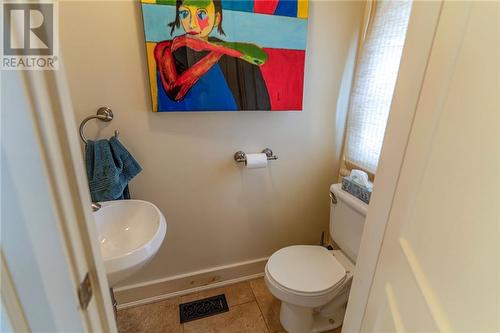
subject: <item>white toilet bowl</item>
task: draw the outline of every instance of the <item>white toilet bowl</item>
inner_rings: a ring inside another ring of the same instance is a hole
[[[268,288],[273,295],[281,301],[280,320],[284,328],[290,333],[299,333],[322,332],[339,327],[342,323],[345,312],[354,265],[339,251],[328,251],[325,247],[304,245],[286,247],[276,252],[270,257],[265,270],[265,281]]]
[[[305,245],[291,246],[280,249],[269,258],[265,271],[265,281],[268,288],[273,295],[281,301],[280,320],[283,327],[290,333],[309,333],[324,332],[339,327],[343,322],[353,274],[366,216],[368,205],[340,188],[342,184],[335,184],[330,187],[330,235],[335,243],[339,246],[340,250],[328,251],[325,247]]]

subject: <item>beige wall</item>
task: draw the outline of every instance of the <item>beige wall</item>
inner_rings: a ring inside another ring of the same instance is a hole
[[[363,14],[363,3],[358,1],[311,1],[310,12],[303,112],[268,113],[264,112],[157,113],[151,113],[140,5],[136,2],[115,1],[87,2],[67,1],[60,4],[60,28],[61,48],[77,120],[94,113],[98,107],[105,105],[113,109],[116,118],[110,123],[89,124],[86,132],[89,137],[109,137],[115,128],[120,130],[120,138],[145,169],[130,185],[133,197],[154,202],[167,217],[168,228],[165,243],[151,263],[124,284],[143,282],[212,267],[268,256],[281,247],[293,244],[312,244],[318,242],[322,231],[327,232],[329,207],[328,187],[336,178],[339,151],[335,141],[344,125],[336,120],[344,118],[336,110],[342,81],[348,87],[354,46]],[[266,147],[272,148],[279,158],[266,169],[248,170],[239,168],[231,158],[239,148],[247,152],[257,152]]]

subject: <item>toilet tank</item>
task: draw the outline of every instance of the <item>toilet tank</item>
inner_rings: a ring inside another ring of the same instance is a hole
[[[345,191],[341,189],[341,184],[333,184],[330,188],[332,199],[330,207],[330,235],[334,241],[346,255],[350,259],[355,263],[357,258],[358,253],[368,207],[368,205]]]

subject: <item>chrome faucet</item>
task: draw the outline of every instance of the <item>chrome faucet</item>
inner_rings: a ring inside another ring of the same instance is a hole
[[[101,204],[100,204],[96,202],[92,202],[91,206],[93,211],[94,212],[98,211],[101,207]]]

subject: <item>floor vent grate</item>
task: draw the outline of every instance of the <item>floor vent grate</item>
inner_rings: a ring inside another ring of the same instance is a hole
[[[180,323],[183,323],[207,317],[229,311],[229,308],[224,294],[219,295],[203,299],[186,303],[179,304],[180,318]]]

